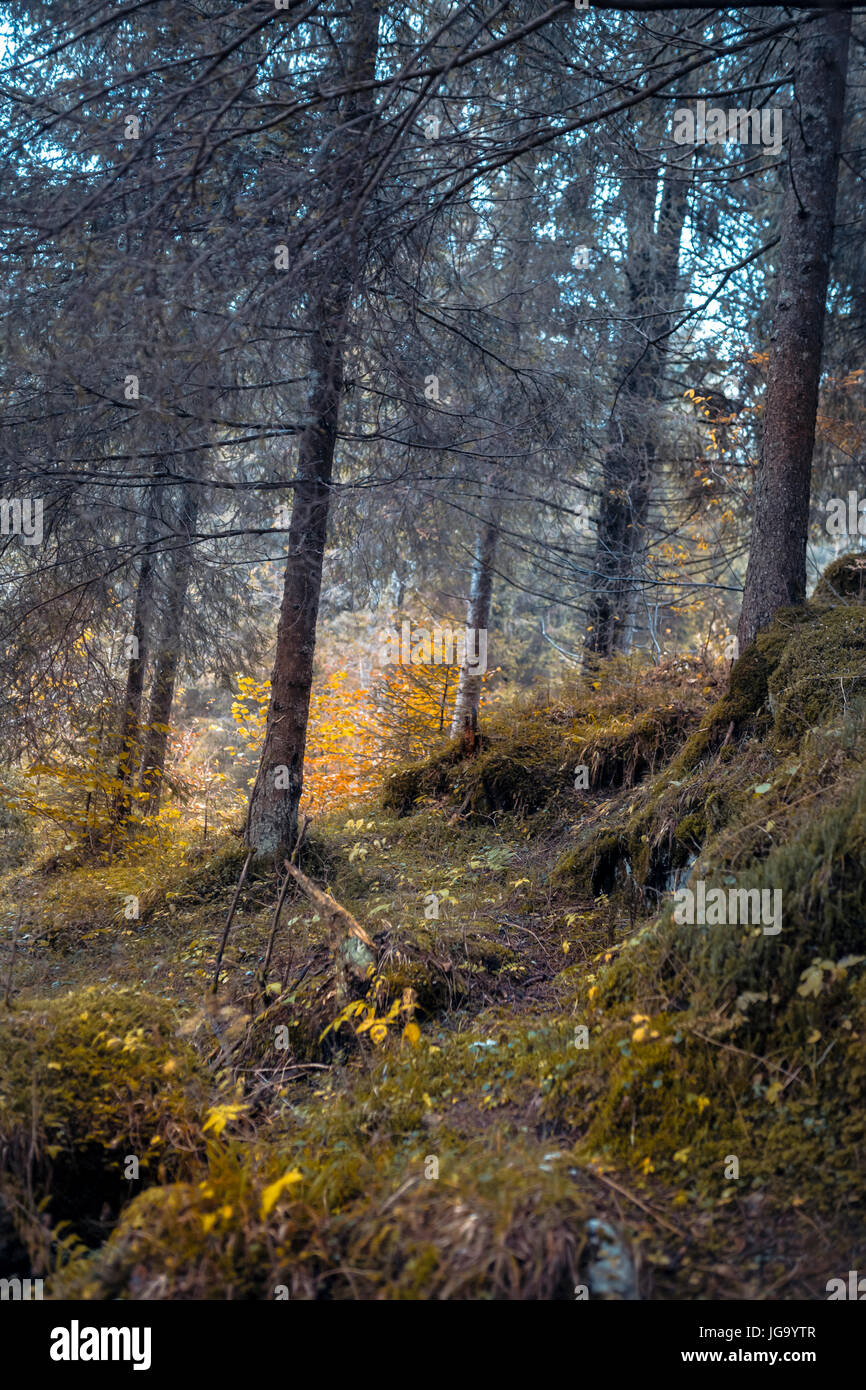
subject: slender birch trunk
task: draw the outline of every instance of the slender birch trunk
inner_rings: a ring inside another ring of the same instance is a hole
[[[485,651],[487,647],[486,637],[489,627],[492,600],[495,558],[499,534],[499,507],[495,505],[480,527],[476,542],[467,612],[467,627],[474,635],[474,655],[480,652],[479,633],[485,633]],[[467,661],[461,665],[450,732],[452,737],[459,736],[468,721],[473,728],[477,720],[483,673]],[[473,643],[467,634],[467,654],[472,655]]]

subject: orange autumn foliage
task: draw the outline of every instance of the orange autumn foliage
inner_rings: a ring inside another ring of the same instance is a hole
[[[304,792],[301,809],[319,813],[336,805],[363,797],[375,786],[382,757],[381,743],[377,731],[376,713],[368,690],[349,686],[347,672],[336,672],[323,680],[315,689],[311,698],[304,771]],[[258,756],[263,743],[270,692],[270,680],[258,682],[249,677],[238,677],[239,694],[232,707],[232,713],[248,753]]]

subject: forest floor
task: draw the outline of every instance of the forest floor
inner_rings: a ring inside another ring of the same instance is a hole
[[[0,1025],[0,1142],[3,1160],[0,1272],[47,1273],[49,1296],[98,1298],[464,1298],[825,1299],[827,1282],[862,1266],[866,1140],[866,700],[866,610],[858,601],[820,602],[785,615],[729,673],[684,658],[638,676],[617,668],[558,699],[491,719],[475,758],[445,744],[424,763],[396,768],[377,799],[311,827],[303,868],[358,920],[375,944],[371,955],[300,891],[288,895],[266,982],[260,977],[278,889],[272,873],[257,872],[242,890],[216,996],[210,993],[216,950],[245,855],[237,837],[183,852],[166,845],[106,866],[63,855],[8,872],[0,885],[3,941],[20,925],[11,1004]],[[781,931],[755,925],[677,923],[671,896],[686,881],[782,893]],[[123,916],[130,894],[139,898],[139,919]]]

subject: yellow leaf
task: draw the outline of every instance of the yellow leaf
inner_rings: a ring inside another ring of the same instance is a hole
[[[261,1216],[264,1220],[273,1209],[277,1202],[285,1191],[301,1180],[303,1176],[299,1169],[293,1169],[265,1188],[262,1193],[261,1210]]]
[[[238,1102],[214,1106],[209,1110],[206,1121],[202,1127],[203,1133],[212,1130],[218,1138],[223,1132],[229,1122],[237,1118],[246,1111],[246,1107]]]

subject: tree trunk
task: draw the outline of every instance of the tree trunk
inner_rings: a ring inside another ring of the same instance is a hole
[[[466,621],[468,629],[474,633],[474,655],[479,656],[478,633],[484,631],[486,653],[492,603],[495,558],[498,546],[502,511],[502,498],[494,496],[479,519],[476,533]],[[517,195],[518,209],[507,283],[507,296],[514,304],[514,318],[507,336],[510,348],[516,359],[520,350],[524,295],[532,237],[534,210],[532,197],[534,162],[527,167],[516,164],[512,167],[510,192]],[[474,751],[479,711],[483,672],[465,661],[460,669],[450,729],[451,738],[470,733]],[[510,405],[507,393],[500,397],[504,418],[508,417]],[[495,473],[490,473],[485,482],[489,488],[495,481]]]
[[[663,178],[658,226],[652,229],[657,181],[644,180],[629,200],[629,288],[627,316],[637,331],[638,354],[623,359],[620,374],[624,379],[608,427],[608,440],[604,461],[595,558],[595,589],[588,607],[587,653],[604,656],[628,649],[636,624],[638,579],[642,556],[646,549],[646,528],[652,492],[656,453],[653,435],[653,408],[659,396],[668,340],[662,336],[670,326],[670,310],[676,294],[680,244],[686,215],[692,169],[670,161]]]
[[[334,456],[344,385],[344,358],[347,318],[357,279],[357,235],[353,227],[355,200],[363,176],[372,98],[349,95],[340,104],[334,157],[323,174],[323,183],[330,177],[333,204],[345,231],[321,271],[321,289],[315,297],[309,318],[311,385],[307,424],[300,440],[284,584],[263,751],[247,814],[246,843],[258,856],[275,855],[278,863],[289,853],[296,837],[298,808],[303,788],[303,769]],[[375,73],[379,17],[372,0],[358,0],[349,18],[347,77],[355,84],[372,79]]]
[[[198,506],[191,489],[184,489],[181,500],[177,539],[170,552],[165,613],[151,692],[142,766],[141,786],[148,794],[144,809],[147,814],[155,814],[159,806],[176,680],[180,658],[183,620],[192,561],[191,541],[196,529]]]
[[[478,632],[488,633],[492,600],[493,582],[493,569],[499,533],[499,509],[495,506],[478,528],[467,612],[467,628],[474,632],[474,653],[477,657],[480,650]],[[482,673],[465,661],[460,671],[450,732],[452,738],[460,735],[468,721],[471,728],[476,728],[482,684]],[[468,654],[472,653],[467,639]]]
[[[141,746],[141,715],[144,683],[153,610],[154,556],[152,547],[156,538],[157,516],[161,488],[151,490],[143,542],[143,551],[137,580],[131,633],[131,649],[128,659],[126,687],[119,741],[119,752],[115,775],[120,785],[113,798],[112,818],[116,823],[129,816],[131,802],[130,789],[135,779]]]
[[[812,456],[816,424],[826,298],[831,257],[851,20],[850,10],[830,12],[800,30],[789,136],[789,179],[782,216],[778,292],[771,342],[760,459],[744,594],[737,636],[742,652],[781,607],[804,602]]]

